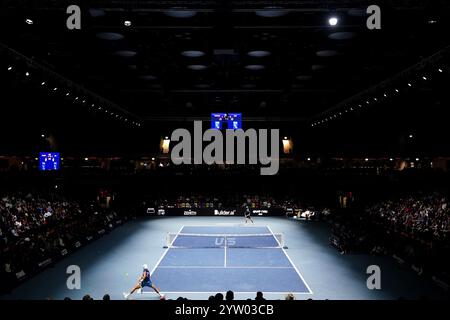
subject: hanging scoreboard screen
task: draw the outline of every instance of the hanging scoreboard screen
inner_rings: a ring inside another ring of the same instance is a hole
[[[211,128],[220,130],[223,129],[242,129],[242,114],[240,113],[212,113],[211,116]],[[224,123],[226,124],[224,127]]]
[[[59,170],[60,168],[60,155],[59,153],[45,152],[41,152],[39,158],[39,170],[42,171],[50,171]]]

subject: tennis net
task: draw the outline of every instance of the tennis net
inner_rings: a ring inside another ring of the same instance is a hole
[[[248,248],[276,248],[285,247],[284,236],[282,233],[254,234],[198,234],[176,233],[168,233],[167,235],[165,247],[170,248]]]

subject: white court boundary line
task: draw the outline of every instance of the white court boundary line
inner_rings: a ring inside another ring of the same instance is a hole
[[[164,252],[150,273],[150,277],[152,276],[154,272],[157,268],[169,250],[170,248],[170,246],[168,246],[168,247]],[[176,234],[176,235],[170,244],[171,245],[172,245],[178,236],[181,232],[181,231],[184,227],[184,224],[178,231]]]
[[[294,269],[301,279],[305,285],[309,292],[289,292],[298,295],[303,294],[313,294],[313,293],[309,286],[286,252],[284,248],[280,247],[292,266],[293,267],[282,267],[288,269]],[[162,291],[163,293],[168,294],[178,294],[182,293],[195,294],[210,294],[218,292],[202,291]],[[150,274],[151,277],[154,272],[158,267],[161,262],[167,253],[170,249],[170,245],[165,251],[152,270]],[[171,243],[171,246],[178,236],[186,225],[183,225],[179,230],[174,238]],[[264,292],[264,294],[286,294],[286,291],[281,291],[279,292]],[[279,243],[272,230],[269,226],[263,226],[268,229],[273,236],[275,240]],[[234,294],[253,294],[256,292],[247,292],[235,291]],[[205,227],[211,227],[211,225],[188,225],[186,226]],[[202,268],[232,268],[230,267],[206,267],[206,266]],[[153,292],[141,292],[141,294],[153,294]],[[187,267],[179,266],[179,268],[185,268]],[[273,267],[264,267],[267,268],[275,268]],[[167,267],[159,267],[162,268],[169,268]],[[200,266],[195,268],[201,268]],[[257,227],[262,227],[261,225]],[[262,269],[262,267],[257,267]]]
[[[295,265],[283,247],[279,246],[281,247],[281,249],[291,264],[305,285],[309,292],[304,294],[313,294],[313,292]],[[270,226],[267,226],[267,227],[272,234],[274,234]],[[274,239],[279,243],[275,236],[274,235]]]

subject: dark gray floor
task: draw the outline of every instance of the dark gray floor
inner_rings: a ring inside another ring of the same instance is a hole
[[[79,300],[86,292],[96,299],[100,299],[104,293],[109,293],[113,299],[122,299],[122,292],[127,291],[134,285],[140,274],[142,264],[147,263],[152,270],[164,252],[165,237],[167,232],[176,232],[185,225],[242,224],[242,217],[165,217],[141,219],[130,222],[80,250],[28,281],[8,295],[0,297],[4,299],[61,299],[67,296]],[[255,217],[256,225],[269,226],[274,233],[284,233],[288,248],[287,253],[294,263],[311,289],[313,294],[298,295],[296,299],[398,299],[399,297],[416,299],[426,296],[430,298],[443,298],[443,292],[429,281],[417,276],[412,270],[401,268],[391,257],[375,257],[368,255],[340,255],[328,242],[329,231],[326,223],[316,222],[295,221],[287,218]],[[81,290],[68,290],[66,284],[66,268],[70,265],[78,265],[81,269]],[[367,276],[366,267],[374,264],[380,266],[382,290],[368,290],[366,284]],[[134,299],[157,299],[156,294],[135,295]],[[208,294],[182,294],[188,298],[206,299]],[[236,295],[236,299],[253,298],[253,294]],[[271,299],[283,299],[282,295],[265,295]],[[168,299],[178,298],[167,294]],[[157,286],[159,280],[153,279]]]

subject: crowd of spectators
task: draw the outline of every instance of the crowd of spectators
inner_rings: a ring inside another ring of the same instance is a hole
[[[101,208],[94,202],[76,202],[55,194],[44,195],[15,193],[1,196],[0,201],[0,278],[2,282],[2,290],[8,284],[12,283],[18,276],[32,273],[38,269],[41,262],[56,256],[61,256],[61,251],[75,249],[77,242],[90,236],[96,235],[100,229],[106,230],[118,216],[116,212]]]
[[[371,206],[366,209],[366,214],[375,222],[383,225],[390,230],[403,233],[407,236],[422,240],[443,241],[449,240],[450,224],[450,212],[449,199],[438,193],[418,196],[409,196],[394,200],[383,201]]]
[[[213,295],[209,296],[208,301],[216,302],[231,301],[235,300],[234,292],[230,290],[226,292],[225,296],[220,292]],[[254,299],[253,300],[259,302],[263,302],[267,300],[264,297],[263,292],[258,291]],[[292,293],[287,293],[284,297],[284,299],[289,301],[296,300],[296,296]],[[82,301],[90,301],[95,299],[91,295],[87,294],[82,297]],[[111,300],[110,294],[105,294],[102,298],[102,300],[107,301]],[[184,301],[189,299],[179,296],[181,297],[176,298],[177,301]],[[69,296],[63,299],[66,301],[72,300]],[[167,300],[164,296],[159,300]],[[247,301],[251,301],[252,299],[248,298]],[[312,300],[311,298],[307,300]]]
[[[297,208],[301,206],[301,201],[297,200],[292,197],[286,196],[258,195],[242,194],[236,193],[216,195],[207,195],[198,193],[198,194],[170,196],[165,195],[155,200],[150,200],[156,207],[165,208],[184,208],[188,209],[205,208],[233,208],[240,207],[247,205],[251,208]]]

